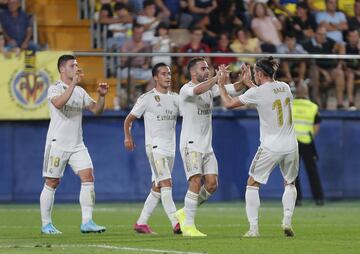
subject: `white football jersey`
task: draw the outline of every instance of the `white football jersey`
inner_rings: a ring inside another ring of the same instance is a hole
[[[82,87],[78,86],[75,87],[71,96],[65,105],[61,109],[57,109],[52,103],[51,100],[56,96],[62,95],[69,86],[60,80],[53,85],[49,87],[47,96],[51,120],[48,131],[47,136],[46,144],[49,144],[52,140],[56,146],[66,151],[72,152],[81,150],[85,148],[82,132],[82,114],[83,110],[95,102]]]
[[[176,138],[175,132],[176,126],[176,122],[179,109],[178,94],[171,92],[165,94],[158,92],[155,88],[150,91],[140,96],[130,113],[139,119],[142,115],[144,116],[145,130],[145,141],[146,145],[151,145],[159,153],[169,156],[175,156]]]
[[[212,118],[213,98],[220,95],[220,93],[218,85],[214,85],[211,90],[209,90],[199,95],[195,95],[193,91],[197,84],[195,84],[190,81],[183,86],[180,91],[180,99],[179,104],[180,112],[183,117],[182,128],[180,138],[180,149],[187,147],[193,150],[203,153],[208,153],[213,152],[212,143]],[[227,91],[231,94],[235,92],[234,86],[231,84],[225,86]]]
[[[294,152],[298,145],[294,129],[294,125],[292,117],[292,111],[293,97],[289,87],[286,83],[277,81],[273,82],[268,82],[260,86],[251,88],[243,94],[239,96],[239,100],[244,104],[252,104],[256,106],[259,115],[260,125],[260,146],[274,153],[289,153]]]

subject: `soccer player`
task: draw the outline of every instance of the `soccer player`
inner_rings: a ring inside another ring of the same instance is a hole
[[[48,101],[51,119],[47,135],[44,158],[43,175],[45,182],[43,189],[40,196],[40,204],[42,225],[41,232],[45,234],[62,234],[59,230],[55,228],[52,222],[51,216],[56,188],[59,184],[64,172],[66,165],[70,164],[74,172],[80,177],[81,183],[81,187],[79,199],[82,212],[82,222],[80,229],[82,233],[99,232],[104,232],[107,228],[97,225],[92,219],[92,215],[95,201],[93,166],[87,149],[83,141],[82,130],[82,110],[87,109],[96,114],[100,114],[104,111],[105,97],[108,91],[108,85],[105,83],[100,83],[97,89],[99,96],[97,103],[90,97],[83,88],[78,85],[83,75],[82,71],[79,67],[75,56],[71,55],[62,55],[58,60],[57,66],[60,74],[60,80],[48,88]]]
[[[252,81],[250,67],[242,66],[244,84],[250,88],[243,94],[237,97],[230,97],[224,87],[225,81],[225,71],[220,76],[220,91],[223,104],[226,108],[231,108],[238,107],[243,105],[252,104],[256,106],[259,115],[260,123],[260,145],[250,167],[245,196],[247,217],[250,225],[250,230],[243,236],[248,237],[259,237],[258,220],[258,213],[260,206],[259,190],[260,184],[266,184],[269,176],[275,167],[279,164],[284,180],[285,188],[282,199],[283,207],[283,214],[282,227],[286,236],[294,236],[291,224],[297,194],[294,182],[298,174],[299,162],[297,141],[294,129],[294,124],[292,118],[292,109],[293,97],[288,84],[274,80],[274,76],[278,68],[278,64],[276,60],[271,57],[257,60],[254,66],[254,75],[256,86]]]
[[[155,88],[139,97],[133,108],[126,118],[124,124],[124,145],[127,150],[132,151],[135,147],[131,132],[132,123],[138,118],[144,115],[145,129],[145,140],[147,157],[148,157],[152,173],[152,187],[143,208],[139,218],[134,226],[134,230],[139,233],[150,234],[155,234],[148,224],[148,220],[160,199],[164,209],[171,223],[174,234],[181,234],[180,226],[175,216],[176,208],[172,196],[172,187],[171,172],[173,167],[175,156],[176,137],[175,134],[176,123],[178,112],[178,94],[174,93],[170,91],[171,81],[171,72],[169,67],[164,63],[157,63],[152,70],[152,74],[156,84]]]
[[[212,118],[213,98],[219,95],[219,88],[216,84],[218,77],[217,75],[211,78],[208,64],[204,58],[198,57],[190,60],[187,66],[187,70],[192,80],[186,84],[181,88],[179,106],[183,118],[180,142],[180,148],[186,176],[188,183],[188,190],[185,196],[184,204],[184,208],[177,211],[176,216],[179,220],[183,236],[197,237],[198,236],[207,236],[195,228],[195,216],[197,207],[203,203],[216,191],[218,182],[217,178],[218,172],[218,164],[212,146]],[[241,83],[225,85],[229,92],[233,93],[242,88]],[[224,70],[226,66],[221,66]]]

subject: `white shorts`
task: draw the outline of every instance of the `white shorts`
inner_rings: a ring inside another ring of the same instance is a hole
[[[92,161],[88,152],[87,148],[74,152],[67,152],[57,147],[50,143],[46,148],[44,157],[43,170],[43,177],[54,178],[60,178],[62,177],[67,164],[69,164],[73,170],[76,175],[81,170],[89,168],[93,169]]]
[[[196,151],[190,150],[191,149],[184,147],[186,148],[181,149],[181,155],[183,162],[184,167],[187,180],[188,180],[193,176],[199,174],[204,175],[213,174],[218,175],[218,165],[217,160],[214,153],[213,152],[209,153],[201,153]]]
[[[256,181],[262,184],[266,184],[268,180],[269,176],[275,167],[279,164],[282,175],[286,182],[289,183],[294,182],[298,174],[299,166],[299,158],[298,149],[292,153],[286,154],[275,154],[261,147],[259,147],[257,152],[253,160],[249,171],[249,175],[253,177],[255,181]]]
[[[147,145],[146,148],[146,152],[150,165],[152,173],[152,182],[154,182],[157,187],[159,182],[167,179],[171,179],[171,173],[173,168],[175,156],[167,156],[157,152],[153,149],[151,145]]]

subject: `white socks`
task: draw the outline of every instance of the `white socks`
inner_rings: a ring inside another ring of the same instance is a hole
[[[162,187],[161,190],[161,201],[164,209],[172,225],[172,228],[174,228],[178,222],[176,218],[175,219],[176,207],[173,200],[172,193],[172,187]]]
[[[247,186],[246,189],[245,197],[246,205],[246,209],[247,217],[251,228],[252,225],[253,226],[258,225],[258,216],[260,205],[259,191],[259,187],[251,186]]]
[[[199,193],[198,201],[198,205],[201,205],[202,204],[209,199],[212,194],[207,191],[204,186],[203,184],[202,186]]]
[[[139,225],[147,224],[149,218],[156,207],[160,199],[161,194],[152,190],[151,190],[144,204],[144,206],[139,218],[137,222]]]
[[[194,225],[195,216],[198,204],[199,194],[192,192],[189,189],[186,194],[184,204],[185,204],[184,209],[186,217],[185,222],[185,226],[189,226]]]
[[[94,182],[83,182],[81,185],[80,195],[79,196],[79,200],[82,212],[82,224],[84,224],[88,222],[88,221],[92,219],[92,215],[95,202]]]
[[[51,214],[54,202],[55,190],[56,192],[56,190],[44,184],[44,186],[40,196],[40,208],[41,214],[42,226],[44,226],[48,224],[48,223],[52,223]]]
[[[291,225],[291,219],[294,211],[297,194],[296,188],[295,185],[291,184],[287,185],[286,184],[282,199],[284,216],[284,221],[287,224]]]

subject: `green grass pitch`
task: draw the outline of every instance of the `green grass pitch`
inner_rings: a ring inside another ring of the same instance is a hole
[[[65,204],[55,204],[53,215],[53,221],[56,227],[64,233],[58,236],[40,235],[40,217],[38,204],[22,205],[0,204],[0,252],[9,254],[18,253],[49,253],[53,254],[62,253],[66,254],[75,253],[85,254],[102,253],[167,253],[171,254],[196,253],[270,253],[314,253],[318,254],[351,253],[360,253],[360,201],[344,202],[328,202],[322,207],[318,207],[309,202],[296,209],[293,221],[293,226],[296,234],[294,238],[285,238],[280,227],[282,215],[281,201],[263,202],[260,211],[260,238],[254,239],[246,239],[241,236],[248,228],[243,202],[231,203],[207,203],[200,207],[197,214],[196,221],[198,228],[209,236],[202,238],[187,238],[180,235],[173,235],[169,222],[160,204],[150,219],[150,224],[157,235],[140,235],[135,233],[132,228],[142,208],[142,204],[129,204],[125,203],[107,204],[97,204],[94,214],[94,219],[98,224],[107,226],[107,231],[102,234],[81,234],[79,228],[81,214],[79,205]]]

